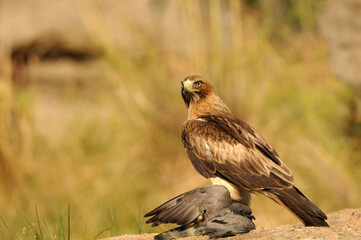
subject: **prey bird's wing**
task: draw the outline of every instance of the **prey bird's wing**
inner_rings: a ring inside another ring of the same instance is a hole
[[[222,178],[237,186],[247,190],[259,190],[268,189],[289,188],[293,186],[293,177],[291,172],[280,159],[276,151],[250,126],[238,119],[224,116],[208,115],[194,120],[189,120],[184,123],[182,127],[182,140],[188,155],[197,171],[207,178],[217,176]]]
[[[180,225],[186,225],[195,222],[199,217],[205,215],[206,217],[208,213],[217,213],[219,210],[230,206],[232,201],[229,192],[225,187],[216,185],[206,185],[182,194],[168,201],[146,214],[145,217],[152,217],[145,223],[152,223],[152,226],[157,226],[163,223],[174,223]]]
[[[194,231],[200,235],[208,235],[210,239],[221,238],[232,236],[239,234],[247,233],[255,229],[255,225],[252,220],[248,218],[241,215],[233,214],[223,214],[221,213],[216,217]]]

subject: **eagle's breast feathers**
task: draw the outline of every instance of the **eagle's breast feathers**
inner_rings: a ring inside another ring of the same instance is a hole
[[[293,186],[293,177],[290,171],[279,158],[277,153],[272,149],[260,135],[245,123],[238,119],[223,116],[207,115],[193,120],[189,120],[184,123],[182,127],[182,140],[188,155],[197,171],[205,177],[209,178],[218,176],[226,179],[231,183],[241,188],[252,191],[262,190],[266,188],[287,188]]]

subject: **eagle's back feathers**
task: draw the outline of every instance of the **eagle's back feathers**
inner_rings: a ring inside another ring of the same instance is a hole
[[[224,177],[233,184],[243,189],[256,191],[265,188],[281,188],[293,186],[293,177],[290,171],[276,155],[270,157],[262,151],[257,150],[260,148],[266,148],[270,154],[273,150],[268,146],[262,145],[263,138],[257,141],[257,135],[253,135],[244,129],[241,128],[235,120],[226,117],[216,116],[201,116],[202,121],[198,120],[189,120],[182,126],[182,139],[188,155],[196,169],[205,177],[217,176]],[[206,155],[208,145],[212,156]]]

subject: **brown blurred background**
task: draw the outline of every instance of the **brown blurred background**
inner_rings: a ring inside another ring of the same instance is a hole
[[[156,0],[129,1],[71,0],[53,1],[0,0],[0,239],[68,239],[68,230],[73,239],[90,239],[128,233],[160,231],[168,227],[151,228],[145,225],[143,215],[152,208],[176,195],[201,185],[209,184],[193,168],[184,151],[180,136],[180,127],[188,114],[180,95],[180,81],[187,75],[200,74],[212,82],[217,91],[236,115],[256,128],[278,152],[295,175],[296,185],[325,212],[361,206],[361,18],[361,2],[357,0],[336,1],[290,0],[178,1]],[[297,222],[296,218],[270,200],[260,196],[255,196],[252,204],[257,226],[272,226]]]

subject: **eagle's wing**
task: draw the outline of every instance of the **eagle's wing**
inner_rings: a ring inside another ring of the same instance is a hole
[[[206,185],[182,194],[168,201],[146,214],[145,217],[152,217],[145,223],[152,223],[152,226],[157,226],[163,223],[175,223],[179,225],[186,225],[195,222],[203,213],[207,219],[209,214],[217,214],[220,210],[230,206],[232,202],[229,191],[225,187],[216,185]]]
[[[291,172],[280,159],[278,155],[255,130],[245,123],[238,119],[221,116],[209,115],[193,120],[189,120],[184,123],[182,129],[182,140],[188,155],[197,171],[207,178],[214,176],[220,177],[228,181],[237,186],[247,190],[260,190],[267,189],[288,188],[293,186],[293,177]]]

